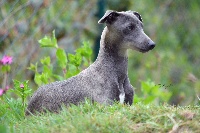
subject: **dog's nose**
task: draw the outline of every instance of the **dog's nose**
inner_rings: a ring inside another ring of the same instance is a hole
[[[155,44],[152,40],[149,44],[149,49],[152,50],[155,46]]]

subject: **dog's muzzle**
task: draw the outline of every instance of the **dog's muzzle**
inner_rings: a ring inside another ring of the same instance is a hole
[[[150,43],[149,41],[148,48],[150,50],[152,50],[155,46],[156,45],[152,40]]]

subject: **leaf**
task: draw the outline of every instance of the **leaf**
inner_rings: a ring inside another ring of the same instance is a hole
[[[45,57],[44,58],[40,60],[43,65],[45,65],[50,66],[51,60],[49,56]]]
[[[79,67],[82,61],[82,58],[80,54],[74,54],[76,55],[71,54],[68,54],[68,58],[70,62],[70,64],[72,64],[76,66],[77,67]]]
[[[64,80],[65,78],[59,75],[54,74],[53,76],[52,74],[53,77],[60,81],[60,80]]]
[[[11,68],[10,69],[10,65],[3,65],[2,68],[2,72],[4,73],[9,72]]]
[[[56,36],[55,38],[55,30],[53,30],[52,35],[52,41],[55,47],[58,48]]]
[[[51,76],[52,72],[52,70],[47,66],[43,66],[43,73],[45,73],[49,78]]]
[[[144,94],[149,94],[151,90],[151,86],[148,86],[150,85],[146,82],[142,82],[141,85],[141,89]]]
[[[80,48],[75,51],[80,54],[82,56],[86,57],[88,59],[91,57],[92,53],[92,49],[90,47],[88,42],[83,42],[84,45]]]
[[[42,76],[38,73],[36,73],[34,79],[35,83],[39,86],[42,84],[41,77]]]
[[[151,87],[151,93],[157,96],[159,96],[161,91],[159,88],[159,86],[155,86]]]
[[[41,47],[54,47],[54,44],[52,42],[50,37],[46,36],[45,37],[39,40],[38,42],[39,42]]]
[[[56,52],[56,58],[57,56],[59,66],[63,69],[65,69],[67,65],[67,57],[64,49],[58,48]]]
[[[77,68],[75,65],[71,64],[68,65],[68,70],[66,74],[66,78],[68,78],[76,75],[81,71],[78,69]]]
[[[20,82],[16,80],[13,80],[14,85],[14,89],[19,89],[20,87]]]
[[[52,38],[48,36],[46,36],[38,41],[41,47],[53,47],[58,48],[56,36],[55,38],[55,29],[52,33]]]
[[[143,100],[143,103],[146,104],[152,103],[156,98],[155,96],[149,96]]]
[[[45,84],[49,83],[48,82],[48,77],[49,77],[48,73],[42,73],[41,76],[41,81]]]
[[[138,97],[139,96],[135,94],[134,97],[134,103],[138,103],[142,101],[142,98]]]
[[[85,56],[89,58],[89,56],[90,58],[92,54],[92,50],[91,47],[90,47],[88,42],[83,42],[85,51],[86,51]]]
[[[36,73],[37,71],[37,65],[38,63],[35,64],[35,65],[31,63],[30,66],[31,67],[26,68],[30,70],[31,70]]]

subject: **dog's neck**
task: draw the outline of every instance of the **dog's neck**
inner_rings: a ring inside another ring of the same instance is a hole
[[[107,27],[105,27],[103,32],[101,36],[100,44],[100,48],[98,56],[96,62],[98,62],[102,64],[106,64],[110,65],[110,66],[115,68],[118,72],[124,75],[125,74],[127,74],[127,67],[128,63],[127,50],[125,49],[120,49],[120,44],[122,40],[120,40],[120,37],[112,34],[113,33],[109,33],[109,31]]]
[[[121,45],[121,44],[123,41],[121,36],[110,31],[109,30],[107,27],[105,27],[102,33],[100,43],[100,53],[102,49],[103,50],[108,53],[112,54],[116,56],[123,57],[127,57],[127,49],[122,48]]]

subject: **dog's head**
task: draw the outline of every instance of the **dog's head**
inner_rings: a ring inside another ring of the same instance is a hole
[[[155,47],[155,43],[144,33],[143,28],[143,22],[140,14],[134,11],[119,12],[115,11],[108,10],[104,15],[98,22],[99,23],[105,23],[108,29],[108,30],[111,34],[113,33],[116,38],[120,38],[120,47],[126,49],[134,49],[141,52],[146,52],[153,49]]]

